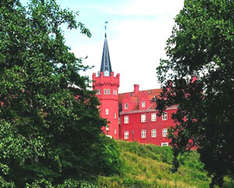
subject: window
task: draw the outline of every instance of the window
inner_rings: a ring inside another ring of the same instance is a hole
[[[105,114],[108,115],[109,115],[109,109],[105,109]]]
[[[141,132],[141,138],[146,138],[146,130],[144,128]]]
[[[163,142],[162,141],[161,146],[168,146],[168,142]]]
[[[116,136],[117,132],[116,129],[114,129],[114,133]]]
[[[151,121],[156,121],[156,113],[151,113]]]
[[[145,108],[145,101],[143,101],[142,104],[142,108]]]
[[[97,89],[96,94],[99,95],[101,94],[101,90],[99,89]]]
[[[167,137],[167,128],[164,128],[162,131],[162,135],[163,137]]]
[[[128,109],[128,104],[127,103],[124,105],[124,109]]]
[[[156,129],[152,129],[151,132],[151,137],[156,137]]]
[[[117,117],[116,113],[114,113],[114,119],[118,118]]]
[[[128,116],[124,116],[124,124],[128,124],[129,122],[129,120]]]
[[[124,131],[124,139],[128,139],[129,137],[129,131]]]
[[[107,71],[104,71],[104,76],[109,76],[109,71],[105,70]]]
[[[141,114],[141,122],[146,122],[146,114]]]
[[[162,120],[167,120],[167,112],[163,112],[162,116]]]
[[[106,95],[110,95],[110,89],[104,89],[104,94]]]
[[[113,95],[117,95],[117,90],[113,90]]]

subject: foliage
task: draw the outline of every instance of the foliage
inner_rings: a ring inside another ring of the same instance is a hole
[[[157,107],[161,114],[166,107],[174,104],[178,104],[178,110],[173,117],[176,122],[176,126],[171,129],[170,136],[172,140],[173,152],[176,158],[173,162],[175,170],[179,167],[176,159],[180,152],[184,152],[195,146],[200,154],[201,161],[204,162],[206,169],[212,177],[211,188],[215,184],[222,186],[224,175],[230,174],[234,172],[234,149],[231,143],[234,143],[234,131],[233,127],[234,117],[234,105],[233,101],[234,91],[234,32],[234,0],[199,0],[195,1],[191,0],[185,0],[184,8],[180,12],[175,19],[176,24],[170,37],[167,42],[166,52],[168,58],[161,61],[160,65],[157,69],[158,77],[163,86],[163,91],[161,95],[157,100]]]
[[[146,187],[165,188],[165,187],[172,188],[180,187],[181,188],[193,188],[208,187],[209,181],[207,174],[203,168],[203,164],[199,160],[199,154],[195,151],[185,154],[181,155],[179,161],[181,165],[177,173],[173,174],[170,170],[172,166],[173,155],[171,147],[161,147],[153,145],[145,145],[134,142],[128,142],[118,141],[121,157],[123,162],[120,175],[108,176],[99,176],[97,184],[100,187],[114,187],[112,188],[129,187],[133,188],[137,187],[142,188]]]
[[[94,92],[89,89],[87,78],[79,74],[89,68],[83,66],[81,59],[77,59],[65,44],[62,28],[65,24],[70,29],[78,29],[87,36],[92,36],[82,23],[76,21],[76,14],[68,10],[64,10],[59,7],[55,0],[33,0],[25,7],[17,0],[1,0],[0,5],[0,117],[0,187],[53,187],[57,185],[62,185],[67,182],[75,187],[75,182],[82,178],[92,178],[99,174],[114,173],[119,171],[118,150],[115,144],[101,136],[101,128],[106,122],[100,118],[98,108],[99,103]],[[97,155],[99,159],[95,162]]]

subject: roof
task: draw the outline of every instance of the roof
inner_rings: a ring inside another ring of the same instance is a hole
[[[124,110],[123,108],[123,112],[133,112],[131,113],[142,111],[154,110],[156,107],[156,103],[151,101],[153,98],[159,96],[162,91],[162,89],[155,89],[145,90],[139,91],[138,85],[137,89],[136,87],[133,92],[121,93],[119,95],[119,103],[123,104],[127,103],[129,104],[129,108],[128,110]],[[138,105],[143,101],[147,102],[146,103],[146,107],[145,108],[141,108],[141,105]]]
[[[104,72],[105,77],[106,76],[110,76],[112,71],[110,57],[108,45],[106,34],[105,35],[103,50],[101,64],[100,72]]]
[[[132,100],[133,100],[137,101],[135,100],[139,99],[139,97],[143,96],[151,100],[153,97],[158,96],[159,96],[162,91],[162,89],[151,89],[149,90],[144,90],[136,92],[132,92],[120,93],[119,96],[119,103],[121,103],[124,98],[128,97]]]

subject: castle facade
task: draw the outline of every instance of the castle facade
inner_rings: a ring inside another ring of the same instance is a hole
[[[129,141],[135,141],[140,143],[153,144],[161,146],[169,146],[169,139],[167,138],[168,128],[175,125],[171,115],[177,110],[177,105],[168,107],[162,115],[163,116],[157,116],[156,105],[154,98],[160,95],[161,89],[157,89],[145,90],[141,91],[138,84],[135,84],[133,91],[119,94],[118,90],[120,85],[120,74],[115,75],[112,70],[109,51],[106,33],[105,35],[104,44],[103,49],[100,72],[97,74],[93,73],[92,77],[93,85],[93,89],[96,90],[96,94],[100,102],[100,113],[101,117],[106,119],[108,123],[107,126],[102,128],[104,133],[108,136],[115,139],[119,139]]]

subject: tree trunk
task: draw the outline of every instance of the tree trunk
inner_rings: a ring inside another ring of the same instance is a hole
[[[213,176],[212,179],[211,183],[209,184],[209,188],[214,188],[214,185],[218,185],[220,187],[218,188],[223,188],[224,179],[223,181],[224,178],[223,175],[217,175],[217,174]]]

